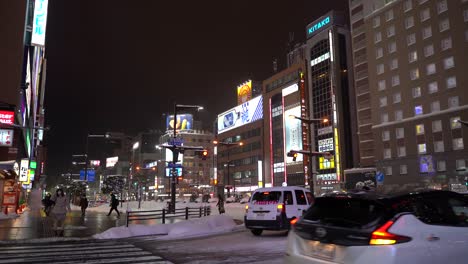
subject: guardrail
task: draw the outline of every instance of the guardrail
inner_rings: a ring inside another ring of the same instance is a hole
[[[205,206],[204,207],[194,208],[184,207],[186,208],[175,209],[175,213],[167,209],[158,210],[138,211],[128,211],[126,215],[126,225],[128,228],[129,222],[134,221],[141,221],[148,220],[161,219],[164,225],[167,219],[176,218],[185,218],[186,221],[190,218],[200,218],[204,216],[209,216],[211,213],[211,206]]]

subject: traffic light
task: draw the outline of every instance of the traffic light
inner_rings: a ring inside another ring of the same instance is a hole
[[[203,150],[201,154],[202,160],[206,160],[208,156],[208,151],[207,150]]]
[[[296,161],[298,154],[297,152],[291,152],[291,151],[287,153],[288,158],[289,157],[292,157],[294,162],[295,161]]]
[[[293,161],[296,161],[298,154],[297,153],[293,153]]]
[[[140,169],[140,167],[138,166],[136,166],[136,170],[139,171]]]
[[[179,184],[179,182],[182,182],[183,178],[182,176],[177,176],[176,180],[176,184]]]
[[[156,171],[156,167],[152,167],[152,171]]]

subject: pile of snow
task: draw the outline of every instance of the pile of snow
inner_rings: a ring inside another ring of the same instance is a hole
[[[202,236],[232,231],[236,228],[236,224],[232,218],[232,217],[225,215],[214,215],[196,219],[192,219],[171,224],[143,225],[129,225],[129,227],[122,226],[111,228],[99,234],[92,236],[97,239],[106,239],[123,238],[136,236],[153,235],[161,235],[160,240]]]

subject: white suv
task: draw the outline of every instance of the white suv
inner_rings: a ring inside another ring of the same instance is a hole
[[[252,195],[250,201],[246,207],[246,214],[244,218],[245,226],[250,229],[253,234],[258,236],[265,230],[289,230],[290,226],[290,221],[293,219],[298,219],[309,207],[313,201],[313,197],[310,191],[304,188],[293,186],[288,187],[281,187],[261,188],[256,190]]]
[[[424,191],[384,197],[376,194],[363,192],[357,193],[334,194],[316,199],[314,204],[294,226],[289,233],[285,263],[351,263],[357,263],[361,264],[372,263],[386,264],[395,263],[432,263],[455,264],[468,263],[468,202],[465,197],[454,192],[442,191]]]

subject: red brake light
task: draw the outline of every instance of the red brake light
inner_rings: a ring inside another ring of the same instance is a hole
[[[299,219],[297,218],[295,218],[291,220],[290,223],[291,225],[295,225],[296,223]]]
[[[390,220],[383,225],[372,233],[371,239],[369,243],[371,245],[390,245],[400,243],[407,242],[411,240],[411,238],[390,233],[388,230],[394,223],[395,222]]]

